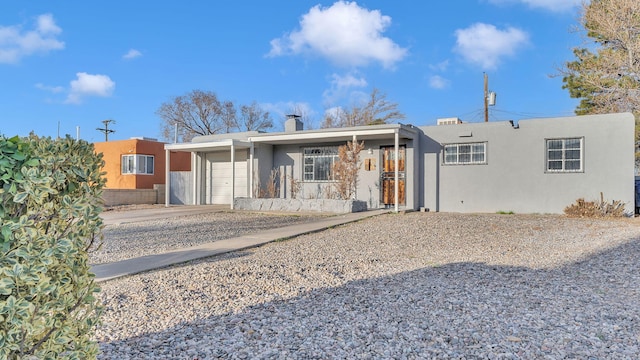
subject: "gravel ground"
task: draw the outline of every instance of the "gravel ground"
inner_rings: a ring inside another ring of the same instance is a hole
[[[183,216],[171,219],[153,220],[149,221],[110,225],[105,226],[103,243],[99,250],[90,253],[90,260],[92,264],[99,264],[111,262],[147,255],[155,254],[175,249],[194,246],[201,244],[257,232],[263,230],[312,221],[322,217],[322,215],[285,215],[250,212],[216,212],[196,215]]]
[[[460,358],[469,359],[637,359],[640,351],[640,225],[636,219],[610,220],[571,219],[544,215],[471,215],[436,213],[410,213],[385,215],[256,248],[103,283],[104,323],[95,334],[105,359],[204,359],[223,358],[288,359],[341,358],[374,359]],[[177,228],[182,220],[166,224]]]

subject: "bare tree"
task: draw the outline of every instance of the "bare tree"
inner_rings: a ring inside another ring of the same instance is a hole
[[[270,113],[261,108],[255,101],[248,105],[244,105],[240,107],[240,117],[235,127],[242,131],[259,131],[266,130],[273,127],[273,121],[270,116]]]
[[[569,62],[560,70],[563,76],[564,88],[569,90],[572,97],[582,99],[575,113],[582,114],[622,112],[633,112],[637,117],[640,113],[640,0],[592,0],[583,4],[580,20],[581,25],[586,31],[588,42],[583,47],[574,49],[575,61]]]
[[[233,129],[237,127],[236,120],[237,116],[235,106],[232,101],[224,101],[222,105],[223,107],[222,117],[222,121],[225,126],[225,133],[233,132]]]
[[[350,200],[355,194],[358,181],[358,174],[361,163],[359,156],[360,152],[364,149],[364,142],[347,142],[346,145],[343,145],[338,148],[338,155],[339,159],[334,164],[332,169],[335,180],[334,187],[338,197],[344,200]]]
[[[352,106],[349,108],[337,108],[335,112],[326,114],[322,127],[324,128],[357,126],[368,125],[385,124],[395,120],[400,120],[405,119],[405,114],[399,111],[397,103],[388,101],[386,94],[382,93],[379,89],[373,88],[366,103],[359,106]]]
[[[357,107],[346,108],[338,107],[334,108],[332,112],[326,112],[322,128],[328,128],[349,127],[362,125],[366,125],[360,115],[361,110]]]
[[[314,120],[311,115],[307,107],[301,104],[296,104],[290,108],[288,114],[294,114],[300,116],[300,121],[302,121],[305,130],[310,130],[315,128]]]
[[[181,141],[190,141],[194,136],[215,134],[225,132],[235,127],[236,110],[232,102],[228,101],[221,102],[215,93],[208,91],[198,90],[194,90],[185,95],[174,97],[169,101],[162,104],[156,113],[162,120],[162,131],[164,139],[172,139],[175,130],[176,123],[178,126],[178,136]]]
[[[387,101],[386,94],[380,92],[378,88],[373,88],[368,101],[361,111],[360,114],[363,119],[365,125],[380,124],[384,124],[394,120],[400,120],[405,119],[405,115],[397,109],[399,104]]]

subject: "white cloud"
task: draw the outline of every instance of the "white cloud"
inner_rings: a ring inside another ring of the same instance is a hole
[[[332,78],[331,83],[333,87],[340,89],[348,88],[353,87],[363,87],[367,86],[367,82],[365,78],[355,76],[352,72],[343,76],[336,74],[332,74]]]
[[[130,49],[126,54],[122,56],[123,59],[128,60],[136,58],[142,56],[142,53],[139,51],[135,49]]]
[[[517,50],[527,44],[529,37],[527,33],[519,29],[512,27],[502,30],[497,29],[494,25],[481,23],[476,23],[465,29],[459,29],[455,31],[457,39],[454,50],[460,54],[467,61],[474,64],[480,65],[484,70],[495,69],[504,57],[513,56]]]
[[[56,94],[64,91],[64,87],[60,86],[51,86],[45,85],[41,83],[38,83],[34,85],[36,88]]]
[[[312,108],[310,104],[305,102],[294,102],[292,101],[282,102],[283,101],[275,103],[260,103],[261,108],[269,112],[275,124],[274,126],[274,130],[279,131],[284,131],[284,125],[287,115],[293,114],[302,116],[302,121],[303,119],[305,129],[311,129],[316,127],[315,120],[317,113]]]
[[[326,109],[323,116],[328,117],[326,116],[331,117],[337,118],[339,117],[341,113],[345,111],[341,106],[334,106],[336,107],[331,107]]]
[[[441,62],[436,64],[430,64],[429,67],[431,70],[436,71],[443,72],[447,70],[449,65],[449,60],[445,60]]]
[[[573,10],[577,6],[581,5],[583,0],[489,0],[489,4],[490,3],[498,5],[514,3],[522,3],[527,5],[532,8],[539,8],[555,12],[563,12]]]
[[[111,96],[115,88],[115,82],[111,80],[108,76],[98,74],[94,75],[83,72],[80,72],[76,74],[78,79],[70,81],[70,91],[65,103],[70,103],[77,104],[81,103],[83,98],[90,96],[106,97]]]
[[[50,14],[42,14],[37,19],[37,31],[42,34],[60,34],[62,31],[62,29],[56,25],[52,15]]]
[[[285,119],[286,116],[295,112],[299,112],[302,114],[296,114],[299,115],[303,114],[307,116],[311,116],[315,115],[315,112],[308,103],[304,102],[299,102],[287,101],[289,102],[265,103],[261,103],[260,106],[265,110],[270,112],[273,116],[275,118]]]
[[[443,89],[448,87],[450,82],[446,79],[438,75],[434,75],[429,78],[429,84],[431,88],[438,89]]]
[[[52,14],[44,14],[37,17],[35,29],[29,31],[25,31],[19,26],[0,26],[0,63],[16,63],[24,57],[37,53],[46,53],[52,50],[64,49],[65,43],[58,40],[57,36],[62,32],[61,28],[56,25]]]
[[[354,95],[353,88],[362,88],[367,86],[368,84],[365,78],[360,76],[356,73],[349,73],[345,75],[333,74],[331,75],[330,88],[323,92],[323,96],[324,102],[327,106],[331,106],[337,103],[342,99],[346,98],[361,97],[361,91],[356,91]]]
[[[267,56],[273,57],[277,56],[302,54],[319,55],[340,66],[355,67],[366,65],[373,61],[379,62],[386,68],[393,68],[395,64],[407,55],[408,51],[381,34],[391,25],[391,17],[383,15],[379,10],[369,10],[360,6],[355,2],[338,1],[328,8],[324,8],[319,5],[312,7],[300,20],[300,28],[280,38],[271,40],[271,50]]]

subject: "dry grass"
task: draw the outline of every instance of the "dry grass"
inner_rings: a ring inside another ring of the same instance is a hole
[[[564,209],[565,214],[570,217],[588,218],[611,217],[624,217],[628,215],[625,212],[625,205],[622,201],[616,200],[609,202],[605,200],[603,194],[600,192],[600,200],[592,201],[587,201],[583,198],[577,199],[575,204],[569,206]]]

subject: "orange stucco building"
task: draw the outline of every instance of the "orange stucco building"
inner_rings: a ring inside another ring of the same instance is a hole
[[[105,164],[104,169],[107,181],[106,188],[111,189],[153,189],[154,184],[165,184],[165,156],[164,143],[154,139],[144,138],[132,138],[127,140],[120,140],[94,143],[95,153],[102,153]],[[189,153],[172,153],[170,157],[170,171],[191,171],[191,158]]]

